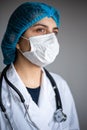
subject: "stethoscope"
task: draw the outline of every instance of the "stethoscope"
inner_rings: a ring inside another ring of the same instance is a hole
[[[27,110],[27,107],[25,103],[25,100],[21,92],[9,81],[6,75],[6,71],[7,71],[10,65],[9,65],[5,67],[1,74],[0,83],[0,107],[5,116],[5,117],[8,121],[12,129],[13,130],[13,127],[9,118],[8,114],[6,113],[6,109],[4,105],[3,106],[2,98],[2,94],[1,96],[2,92],[2,84],[3,76],[5,80],[10,87],[17,93],[20,98],[21,102],[22,102],[27,114],[28,114],[28,116],[33,126],[35,126],[37,129],[37,127],[33,121],[32,123],[32,121]],[[55,93],[56,108],[56,111],[54,113],[54,121],[59,123],[65,121],[66,121],[67,117],[66,114],[63,113],[63,110],[60,96],[57,85],[56,84],[56,83],[50,73],[44,68],[46,74],[50,81],[52,86]]]

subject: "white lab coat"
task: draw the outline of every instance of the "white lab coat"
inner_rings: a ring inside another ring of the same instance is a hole
[[[8,115],[10,119],[11,124],[14,129],[12,130],[79,130],[79,127],[77,115],[73,98],[70,91],[68,86],[66,82],[59,76],[55,74],[51,73],[57,84],[58,88],[60,94],[63,107],[63,112],[67,115],[67,119],[65,122],[59,123],[55,122],[53,118],[54,113],[56,109],[55,96],[55,94],[52,88],[51,84],[44,71],[43,69],[43,72],[42,81],[38,105],[35,104],[25,86],[21,80],[14,67],[13,64],[12,64],[7,72],[7,76],[11,83],[15,85],[20,92],[21,92],[24,97],[27,108],[29,114],[29,118],[25,110],[23,105],[17,93],[11,88],[8,85],[3,78],[2,89],[2,97],[3,103],[6,109]],[[0,109],[0,130],[11,130],[11,128],[7,119],[6,120],[3,113]]]

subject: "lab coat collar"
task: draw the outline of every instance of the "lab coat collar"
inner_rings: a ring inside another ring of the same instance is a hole
[[[38,104],[38,106],[35,104],[27,90],[24,84],[17,73],[15,69],[13,63],[10,67],[10,70],[8,70],[7,75],[8,79],[10,79],[10,80],[15,86],[20,91],[24,97],[25,101],[25,103],[28,107],[29,104],[29,114],[31,118],[31,119],[38,127],[39,128],[41,129],[39,130],[43,130],[45,129],[50,130],[48,125],[52,119],[53,118],[53,114],[55,110],[54,109],[54,104],[52,104],[53,100],[55,101],[55,95],[50,82],[45,73],[43,69],[42,68],[43,73],[42,77],[42,81],[40,93]],[[15,95],[18,99],[20,97],[15,93]],[[19,100],[20,102],[20,99]]]

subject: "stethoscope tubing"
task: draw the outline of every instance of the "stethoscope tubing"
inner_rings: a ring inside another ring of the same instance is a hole
[[[57,87],[56,83],[50,73],[44,68],[45,71],[47,76],[50,80],[52,86],[56,96],[55,95],[56,107],[56,111],[58,109],[62,109],[62,105],[59,92]]]

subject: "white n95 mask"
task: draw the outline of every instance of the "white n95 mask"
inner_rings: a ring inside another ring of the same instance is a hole
[[[37,36],[31,37],[28,39],[22,36],[22,38],[29,40],[31,48],[31,51],[23,52],[23,55],[32,63],[39,66],[43,67],[53,62],[58,54],[59,52],[59,44],[57,39],[54,33],[50,33],[52,34],[48,34]]]

